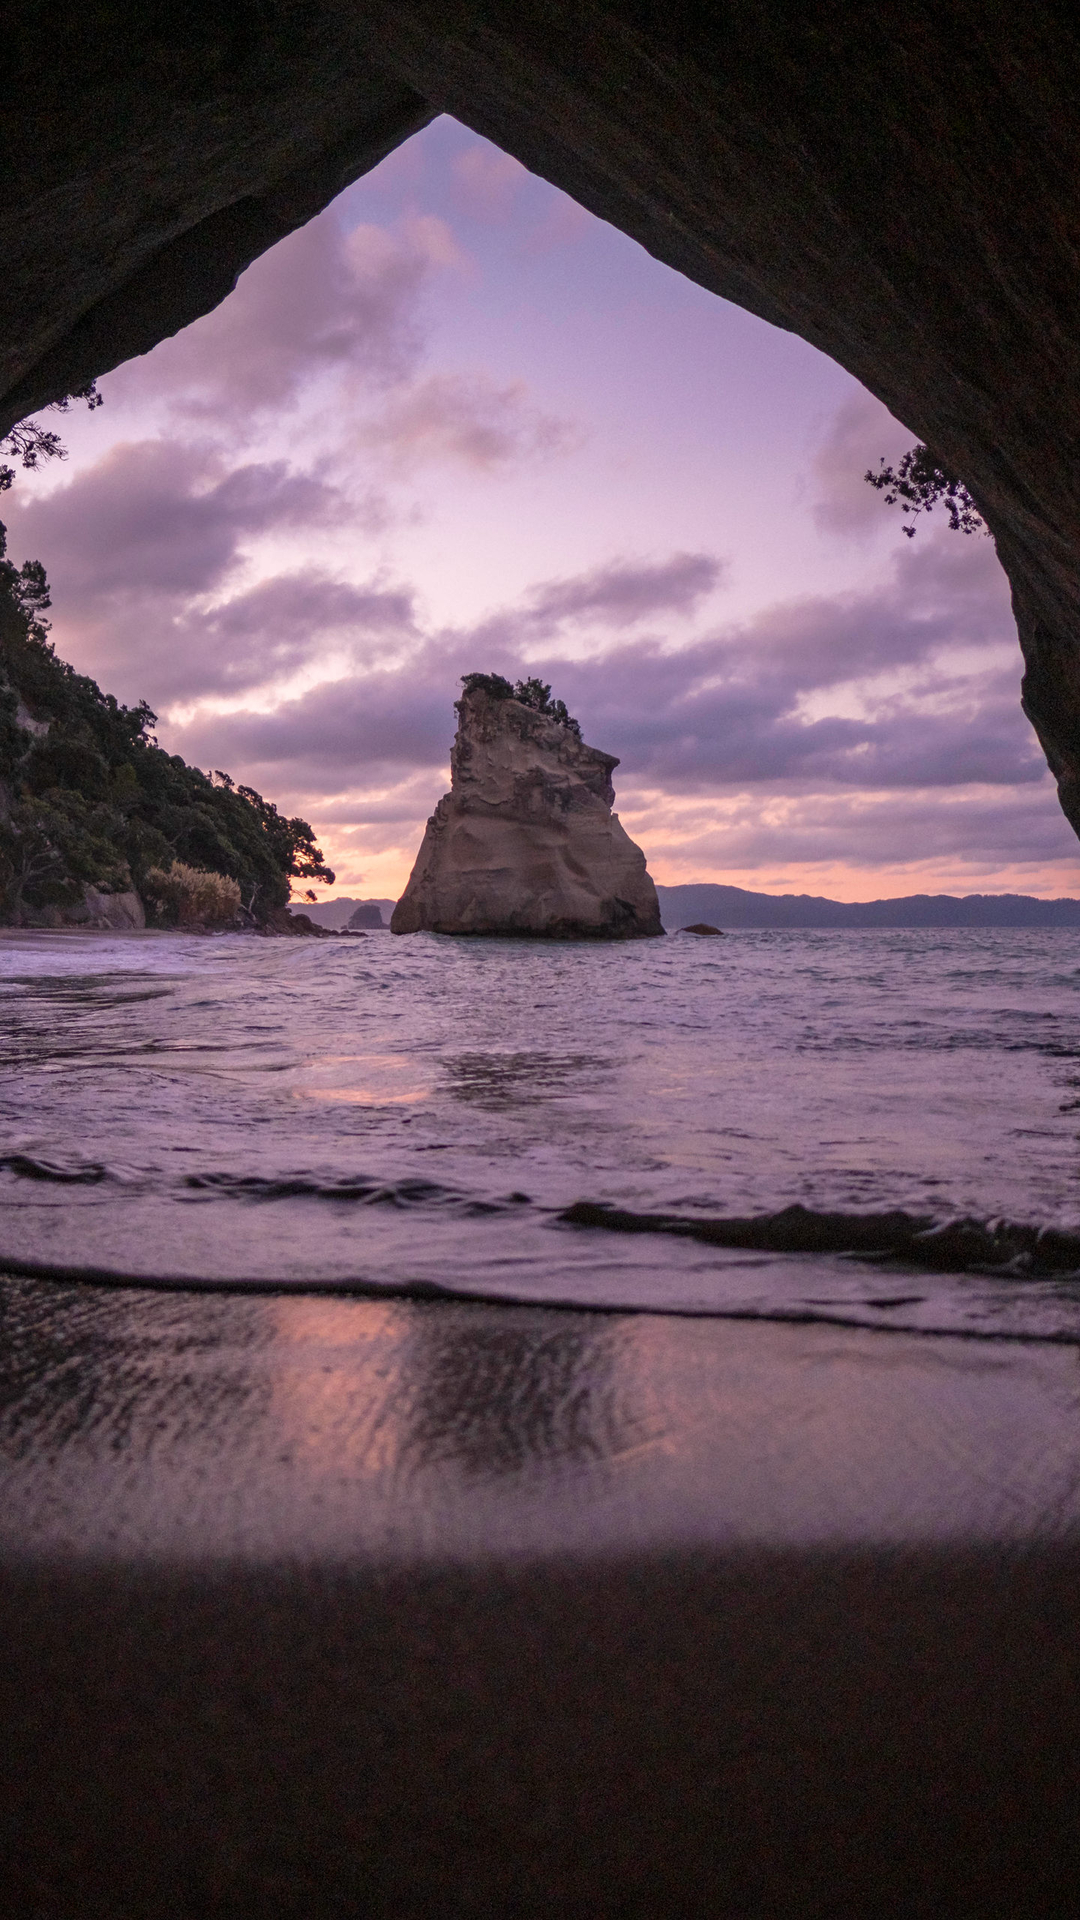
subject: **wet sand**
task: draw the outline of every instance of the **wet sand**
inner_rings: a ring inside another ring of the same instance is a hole
[[[857,1330],[413,1302],[154,1294],[0,1281],[0,1724],[8,1914],[46,1920],[99,1916],[542,1915],[1051,1915],[1071,1909],[1080,1828],[1080,1355],[1075,1348],[861,1333]]]

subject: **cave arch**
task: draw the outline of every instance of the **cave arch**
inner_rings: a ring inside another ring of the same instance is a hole
[[[91,0],[48,7],[20,0],[7,10],[4,83],[5,194],[0,212],[0,429],[155,343],[219,303],[245,266],[442,110],[453,114],[700,284],[812,342],[851,372],[965,479],[993,530],[1010,582],[1026,666],[1023,701],[1047,754],[1067,817],[1080,834],[1080,465],[1076,450],[1080,368],[1080,196],[1080,43],[1067,10],[1040,0],[1023,10],[992,0],[974,15],[915,0],[899,11],[828,0],[797,9],[779,0],[515,0],[236,0],[225,10],[204,0]]]

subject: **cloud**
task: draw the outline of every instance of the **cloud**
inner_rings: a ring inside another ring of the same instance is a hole
[[[178,743],[181,752],[258,767],[262,778],[324,794],[384,785],[427,767],[441,780],[453,731],[452,703],[465,670],[541,671],[581,719],[587,739],[621,753],[620,792],[649,787],[671,795],[715,795],[735,788],[795,795],[826,787],[864,791],[1031,787],[1045,780],[1045,764],[1018,704],[1019,662],[1004,584],[990,550],[948,535],[897,555],[890,580],[873,591],[795,601],[676,649],[653,637],[621,638],[629,620],[668,604],[685,612],[720,573],[708,556],[679,555],[650,567],[610,567],[539,587],[522,603],[472,629],[421,636],[395,662],[322,684],[269,714],[235,714],[199,723]],[[536,657],[537,632],[557,634],[581,612],[607,625],[613,639],[587,658]]]
[[[534,406],[523,382],[497,383],[482,372],[422,374],[424,298],[436,275],[473,270],[448,223],[432,213],[406,213],[391,230],[362,222],[347,232],[333,207],[262,256],[240,276],[235,292],[215,310],[108,377],[104,392],[123,405],[165,407],[170,437],[212,439],[234,452],[260,434],[272,434],[303,399],[305,428],[321,434],[333,459],[348,464],[358,451],[398,478],[422,462],[452,460],[485,470],[571,451],[581,443],[581,429]]]
[[[168,661],[157,668],[157,685],[173,703],[205,699],[210,695],[232,696],[253,688],[264,690],[322,657],[332,644],[368,659],[387,649],[398,651],[417,636],[410,593],[373,584],[361,588],[308,568],[271,577],[204,614],[193,613],[174,622]]]
[[[379,785],[446,763],[460,674],[466,671],[541,672],[581,718],[588,737],[621,753],[621,781],[686,795],[745,785],[808,789],[826,784],[866,790],[1028,785],[1043,778],[1043,760],[1017,705],[1018,660],[1007,590],[991,543],[939,532],[899,547],[885,583],[859,593],[802,597],[678,646],[653,628],[692,618],[725,580],[724,562],[709,553],[679,552],[661,560],[622,559],[539,585],[469,629],[423,632],[409,587],[384,577],[350,582],[311,562],[245,581],[243,570],[252,545],[343,525],[354,511],[339,489],[280,460],[229,465],[212,447],[150,441],[117,445],[101,463],[17,511],[12,529],[21,547],[42,555],[54,581],[61,651],[85,659],[128,701],[145,696],[157,710],[248,697],[250,710],[194,720],[174,744],[196,762],[257,768],[262,782],[326,793]],[[320,683],[276,705],[299,673]]]
[[[106,596],[158,591],[196,596],[217,586],[235,563],[241,542],[275,529],[327,527],[352,516],[353,509],[333,487],[310,475],[292,471],[284,461],[251,462],[230,468],[213,448],[160,440],[117,444],[99,463],[48,494],[18,507],[8,516],[22,546],[44,558],[65,612],[75,614],[88,603]]]
[[[530,176],[519,161],[484,142],[478,142],[456,156],[451,165],[459,201],[472,217],[500,223],[510,215],[518,189]]]
[[[1041,786],[1009,789],[978,787],[943,796],[935,787],[904,794],[816,792],[772,799],[764,809],[758,793],[740,793],[718,808],[702,809],[697,818],[665,803],[663,795],[644,796],[640,813],[624,808],[623,821],[647,843],[650,860],[660,856],[668,868],[688,873],[721,869],[729,873],[826,866],[877,868],[948,864],[974,877],[1010,867],[1033,868],[1077,860],[1077,843],[1058,807],[1052,781],[1046,775]]]
[[[531,595],[530,616],[538,625],[553,627],[571,618],[600,619],[609,626],[624,627],[661,613],[686,618],[696,610],[701,600],[722,585],[726,570],[725,563],[712,554],[679,552],[663,563],[614,562],[571,578],[544,583]]]
[[[528,402],[526,386],[519,382],[501,386],[482,375],[463,376],[442,374],[430,376],[391,399],[379,414],[365,423],[359,435],[363,445],[388,457],[400,470],[425,459],[457,460],[482,471],[515,462],[567,452],[580,444],[580,433],[571,423],[543,413]]]
[[[325,793],[396,778],[403,768],[444,768],[454,732],[453,702],[460,691],[460,675],[476,668],[504,671],[514,677],[532,670],[526,653],[540,635],[550,638],[571,622],[586,621],[618,631],[662,610],[685,617],[722,577],[722,564],[710,555],[676,554],[669,561],[637,564],[618,562],[537,587],[521,607],[497,614],[478,627],[423,636],[410,629],[415,641],[392,666],[359,672],[320,685],[269,714],[251,713],[200,719],[176,739],[178,750],[201,763],[226,753],[267,777]],[[686,682],[685,657],[644,646],[604,657],[593,671],[568,662],[549,663],[545,670],[563,686],[590,694],[635,665],[669,680],[668,701]],[[413,609],[405,594],[395,638],[407,636]],[[600,697],[598,726],[610,718]]]
[[[364,223],[346,234],[332,208],[266,252],[242,274],[232,295],[212,312],[109,377],[103,390],[120,401],[166,400],[173,412],[234,434],[256,414],[292,407],[306,383],[329,372],[353,374],[379,387],[401,382],[413,372],[423,345],[417,306],[430,274],[459,258],[450,230],[432,215],[415,218],[398,234]]]
[[[118,445],[96,467],[10,513],[12,535],[21,550],[41,556],[47,566],[56,610],[55,635],[61,654],[87,666],[128,702],[145,696],[156,709],[209,696],[233,695],[289,676],[330,644],[347,645],[368,657],[392,637],[397,645],[417,640],[410,595],[399,587],[343,582],[312,565],[289,569],[245,587],[237,584],[251,545],[276,535],[294,537],[358,522],[358,508],[337,489],[309,474],[293,472],[284,461],[250,462],[231,468],[214,448],[154,441]]]
[[[429,650],[394,670],[370,672],[326,682],[268,714],[242,712],[202,718],[170,734],[170,745],[197,764],[241,765],[252,778],[313,794],[334,795],[359,787],[380,787],[400,782],[403,774],[418,769],[441,769],[447,761],[454,728],[452,701],[460,689],[448,661],[432,661]]]
[[[428,810],[431,799],[429,774],[424,770],[386,787],[348,790],[344,794],[330,796],[320,801],[320,818],[337,828],[363,830],[407,827],[411,831],[418,817]]]
[[[737,783],[832,782],[860,787],[954,786],[978,779],[1008,785],[1041,779],[1044,763],[1018,704],[1019,660],[1005,583],[990,546],[947,534],[897,554],[889,580],[872,591],[799,599],[677,650],[647,638],[558,668],[559,690],[598,740],[618,743],[624,764],[621,778],[647,779],[680,793]]]
[[[837,783],[857,787],[950,786],[980,780],[1004,785],[1041,779],[1044,766],[1030,730],[1019,714],[1016,673],[994,675],[974,700],[968,679],[951,686],[945,676],[933,676],[880,702],[871,718],[830,715],[805,721],[794,712],[794,691],[760,680],[724,677],[720,646],[709,644],[687,651],[689,658],[665,655],[648,645],[625,649],[585,668],[560,673],[559,685],[578,714],[589,714],[589,736],[622,749],[621,779],[647,780],[671,792],[702,792],[734,784]],[[612,698],[600,677],[605,669],[621,690]]]
[[[887,524],[889,512],[881,496],[864,479],[867,470],[876,470],[881,459],[892,465],[916,442],[917,436],[895,419],[877,398],[861,390],[853,394],[839,409],[813,460],[814,518],[820,530],[847,538],[866,539]]]
[[[945,645],[999,643],[1015,654],[1015,631],[1007,583],[990,541],[941,532],[925,536],[916,546],[901,542],[891,561],[891,575],[882,587],[839,595],[807,597],[767,609],[745,628],[748,651],[768,658],[775,674],[801,688],[835,685],[854,677],[864,678],[921,660]]]
[[[524,382],[498,383],[481,372],[417,374],[423,351],[422,296],[433,275],[470,265],[448,224],[433,214],[408,214],[393,231],[362,223],[345,233],[333,208],[286,239],[246,270],[233,293],[220,307],[109,378],[109,399],[167,402],[175,431],[214,435],[235,447],[298,403],[305,387],[333,375],[339,385],[332,406],[339,454],[359,447],[398,475],[424,461],[458,461],[482,470],[567,452],[580,445],[580,429],[533,406]]]
[[[96,651],[95,670],[129,701],[145,696],[157,711],[246,694],[264,702],[300,671],[324,666],[328,651],[371,660],[416,640],[410,594],[377,583],[356,586],[309,567],[274,575],[212,607],[171,606],[159,595],[148,602],[132,594],[84,625],[82,641]],[[96,663],[111,650],[113,655],[109,673]]]
[[[568,628],[573,638],[585,630],[624,629],[658,617],[685,620],[697,612],[702,602],[726,582],[728,563],[714,554],[679,552],[664,561],[615,560],[567,578],[538,583],[519,606],[498,610],[479,622],[467,638],[478,660],[482,654],[497,671],[526,664],[526,650],[560,638]]]

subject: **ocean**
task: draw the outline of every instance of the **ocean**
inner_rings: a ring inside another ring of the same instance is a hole
[[[1080,962],[1072,930],[759,931],[600,945],[373,934],[325,941],[219,936],[4,933],[0,938],[0,1270],[163,1286],[351,1290],[752,1318],[814,1320],[942,1333],[1080,1341]]]

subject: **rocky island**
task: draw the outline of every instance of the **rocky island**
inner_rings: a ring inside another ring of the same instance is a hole
[[[451,787],[430,818],[409,882],[390,922],[395,935],[425,930],[449,934],[612,939],[647,937],[663,933],[657,896],[643,856],[611,810],[614,797],[611,775],[619,759],[583,743],[579,725],[539,679],[511,684],[499,675],[469,674],[457,707],[459,723],[451,757]]]

